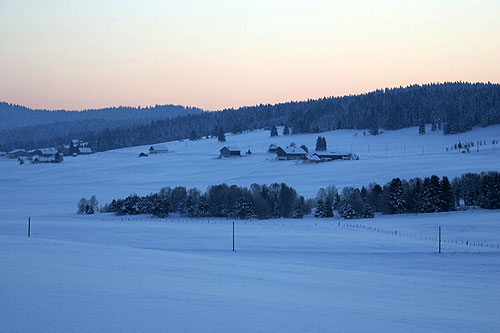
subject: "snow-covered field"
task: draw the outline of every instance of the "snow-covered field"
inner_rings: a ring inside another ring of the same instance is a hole
[[[270,143],[314,146],[317,134],[270,138],[267,130],[226,137],[229,145],[254,152],[250,157],[217,160],[218,150],[223,146],[214,139],[167,143],[171,153],[138,158],[150,146],[138,147],[67,159],[61,164],[37,165],[18,165],[14,160],[0,159],[0,331],[214,331],[436,331],[498,331],[500,318],[500,211],[474,211],[396,216],[378,216],[374,219],[349,221],[334,219],[323,221],[307,218],[303,220],[236,221],[236,252],[232,252],[232,220],[151,219],[146,217],[118,217],[108,214],[81,216],[75,215],[77,199],[95,194],[101,203],[133,193],[144,194],[157,191],[163,186],[195,186],[202,189],[217,183],[240,184],[286,182],[307,197],[314,196],[319,188],[332,184],[340,188],[347,185],[360,186],[373,181],[384,183],[395,177],[407,178],[434,174],[452,177],[470,171],[498,170],[500,166],[500,147],[492,148],[491,139],[500,139],[500,126],[492,126],[453,136],[444,136],[438,132],[418,136],[416,128],[388,132],[376,137],[364,136],[362,131],[338,131],[323,133],[330,149],[357,153],[361,159],[309,165],[287,161],[276,161],[265,151]],[[488,145],[468,154],[442,151],[458,141],[487,140]],[[437,254],[437,226],[443,229],[443,254]],[[32,238],[26,239],[27,216],[32,216]]]
[[[271,138],[268,131],[258,131],[237,135],[226,135],[227,142],[223,144],[214,139],[205,139],[198,141],[171,142],[161,145],[168,147],[171,153],[161,154],[138,158],[139,153],[148,151],[149,145],[99,153],[88,156],[66,157],[62,164],[20,165],[14,160],[0,158],[0,187],[7,189],[0,194],[3,211],[7,210],[11,214],[39,214],[50,215],[74,212],[78,199],[96,194],[98,200],[103,203],[135,193],[143,195],[159,191],[162,186],[176,186],[197,187],[203,191],[210,185],[224,183],[248,186],[253,183],[266,184],[277,182],[286,182],[307,198],[315,196],[319,188],[334,184],[340,189],[345,186],[364,186],[373,181],[384,184],[394,177],[409,178],[418,176],[445,175],[451,178],[467,172],[477,172],[500,169],[500,146],[492,147],[491,139],[500,139],[500,124],[460,134],[444,136],[441,132],[431,132],[419,137],[417,127],[387,132],[377,136],[363,136],[363,131],[348,130],[334,131],[320,134],[306,134]],[[294,141],[299,146],[304,144],[313,150],[318,135],[326,136],[329,149],[347,152],[351,151],[359,156],[360,160],[310,164],[275,160],[275,154],[266,153],[269,144],[287,145]],[[458,151],[442,152],[444,147],[460,142],[487,140],[488,146],[464,155]],[[218,159],[219,149],[225,145],[237,146],[244,152],[249,149],[253,152],[250,157]]]
[[[401,237],[358,228],[338,226],[338,220],[320,221],[313,219],[236,222],[235,235],[236,252],[232,252],[232,224],[225,220],[155,220],[139,217],[129,220],[107,214],[79,217],[73,215],[39,218],[32,220],[32,239],[26,239],[26,221],[2,221],[0,231],[0,291],[0,331],[117,331],[244,331],[348,331],[445,332],[460,331],[495,332],[500,326],[500,256],[498,250],[444,243],[442,255],[437,254],[437,241],[411,238],[407,236],[437,236],[436,219],[443,228],[443,238],[451,240],[473,238],[478,241],[484,239],[500,244],[500,212],[472,211],[455,214],[435,214],[430,218],[415,216],[394,216],[353,222],[388,230],[400,225],[408,235]]]

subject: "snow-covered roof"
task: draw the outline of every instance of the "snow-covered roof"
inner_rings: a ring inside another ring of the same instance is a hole
[[[83,153],[92,153],[92,149],[88,147],[82,147],[77,149],[80,151],[78,152]]]
[[[16,153],[19,152],[25,152],[25,149],[14,149],[14,150],[7,152],[10,154]]]
[[[44,148],[40,149],[41,154],[46,155],[54,155],[58,152],[57,149],[53,148]]]
[[[316,155],[311,154],[307,154],[306,156],[307,160],[320,162],[321,161],[322,161],[320,157]]]
[[[70,141],[74,144],[72,145],[76,145],[80,143],[80,140],[76,139],[74,139]]]
[[[50,162],[55,160],[55,156],[46,156],[48,157],[40,156],[37,155],[33,157],[33,160],[37,160],[41,162]]]
[[[285,147],[287,148],[278,147],[281,148],[286,154],[291,155],[305,155],[307,154],[302,148],[290,147]]]

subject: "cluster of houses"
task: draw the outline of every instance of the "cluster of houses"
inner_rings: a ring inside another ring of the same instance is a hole
[[[17,149],[1,154],[0,156],[16,159],[22,164],[25,161],[29,161],[34,164],[45,163],[59,163],[64,160],[63,156],[69,156],[88,155],[93,153],[92,149],[88,145],[88,143],[82,142],[79,140],[72,140],[70,144],[55,148],[45,148],[28,150],[22,149]]]
[[[285,147],[286,148],[281,147],[271,146],[268,151],[272,153],[276,153],[278,160],[301,160],[305,162],[311,163],[315,163],[326,162],[336,160],[346,160],[359,159],[354,154],[350,153],[344,153],[329,151],[316,151],[312,153],[306,152],[303,148],[299,148],[291,146]]]
[[[338,160],[347,160],[360,159],[355,154],[349,153],[344,153],[328,151],[316,151],[312,153],[308,153],[302,148],[298,148],[294,146],[282,147],[271,144],[268,150],[269,153],[275,153],[278,160],[301,160],[308,163],[317,163]],[[241,151],[235,147],[224,146],[220,151],[220,158],[227,157],[241,157]],[[247,154],[247,155],[251,154],[250,149]]]
[[[17,158],[22,165],[25,161],[29,161],[34,164],[45,163],[59,163],[63,161],[63,154],[59,153],[57,149],[53,148],[44,148],[40,149],[27,150],[21,149],[16,149],[6,153],[4,156],[10,158]]]
[[[65,156],[69,156],[88,155],[93,153],[92,149],[89,147],[89,143],[76,139],[72,139],[74,140],[71,140],[70,144],[66,144],[61,147],[60,148],[60,152]]]

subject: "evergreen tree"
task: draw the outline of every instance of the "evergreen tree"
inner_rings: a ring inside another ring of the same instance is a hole
[[[280,212],[280,207],[277,201],[275,201],[273,207],[272,217],[274,218],[278,218],[281,217]]]
[[[363,207],[363,212],[362,217],[365,218],[372,218],[374,217],[374,213],[373,209],[369,204],[365,204]]]
[[[423,122],[421,122],[419,126],[419,135],[424,135],[425,133],[425,123]]]
[[[318,151],[325,151],[327,148],[326,138],[319,136],[318,137],[316,141],[316,145],[315,150]]]
[[[318,218],[322,218],[326,217],[325,214],[325,208],[322,200],[318,200],[314,215],[314,217]]]
[[[222,127],[221,127],[218,132],[218,141],[220,142],[224,142],[226,141],[225,134],[225,133]]]
[[[278,132],[276,126],[273,125],[271,128],[270,135],[271,137],[278,136]]]
[[[440,208],[440,185],[439,178],[435,175],[430,178],[426,177],[424,180],[422,188],[422,198],[421,211],[425,213],[439,212]]]
[[[342,204],[339,210],[339,214],[341,218],[346,219],[353,219],[356,217],[356,213],[353,207],[348,203],[343,203],[345,204]]]
[[[288,125],[285,125],[283,131],[283,135],[289,135],[290,133],[290,131]]]
[[[401,180],[398,178],[393,178],[389,185],[388,190],[388,194],[387,194],[390,206],[390,214],[401,214],[406,212],[407,206],[404,192]]]
[[[500,174],[497,172],[490,172],[482,175],[481,188],[481,195],[480,204],[482,208],[489,209],[500,209]]]
[[[303,213],[303,208],[298,201],[297,201],[294,206],[293,212],[292,214],[292,218],[297,219],[303,218],[304,214]]]
[[[332,205],[329,201],[327,201],[323,204],[324,210],[324,217],[326,218],[330,218],[334,216]]]
[[[204,217],[208,216],[209,212],[209,209],[207,201],[205,197],[206,196],[202,196],[197,204],[197,212],[199,217]]]
[[[190,140],[193,141],[197,140],[198,138],[198,137],[195,130],[192,130],[190,136]]]
[[[445,211],[445,212],[454,210],[455,206],[455,200],[451,186],[450,182],[446,176],[443,176],[440,185],[440,211]]]

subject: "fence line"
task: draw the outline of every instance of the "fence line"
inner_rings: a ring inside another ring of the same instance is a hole
[[[364,225],[356,223],[343,223],[342,225],[347,227],[360,228],[388,235],[392,235],[396,237],[406,238],[418,240],[423,240],[439,242],[439,237],[420,236],[416,236],[411,234],[400,232],[396,230],[392,231],[385,230],[378,228]],[[460,241],[457,240],[441,239],[441,242],[447,244],[468,246],[475,247],[480,247],[489,248],[500,249],[500,245],[496,244],[490,244],[482,242]]]
[[[431,241],[438,242],[440,238],[429,236],[419,236],[395,230],[394,231],[371,226],[364,225],[359,223],[346,222],[345,220],[339,221],[308,221],[304,222],[299,220],[295,223],[291,223],[283,221],[278,222],[275,220],[251,220],[196,218],[166,218],[144,217],[118,217],[110,220],[133,221],[145,221],[159,220],[166,221],[173,223],[187,224],[185,223],[198,224],[229,225],[234,222],[237,225],[262,226],[271,226],[286,227],[290,228],[295,227],[325,228],[346,227],[363,229],[374,232],[391,236],[426,241]],[[440,239],[443,244],[459,245],[472,247],[500,249],[500,245],[475,241],[462,240]],[[100,219],[104,221],[108,219]]]

